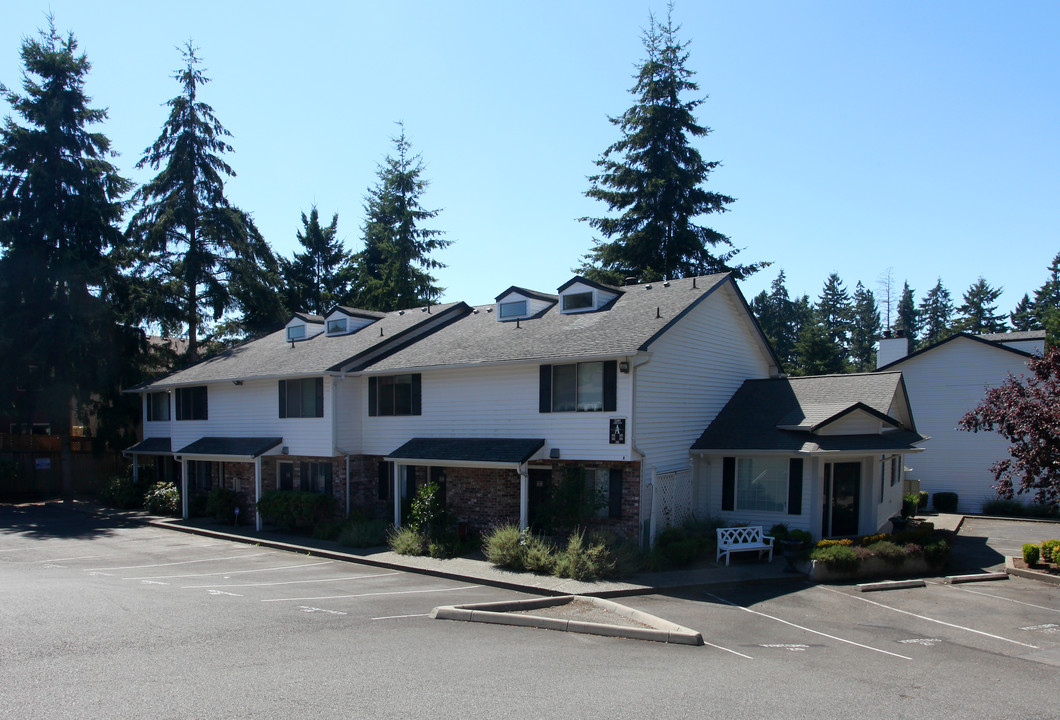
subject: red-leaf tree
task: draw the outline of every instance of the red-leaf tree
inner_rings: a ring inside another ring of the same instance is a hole
[[[959,428],[973,432],[986,431],[997,432],[1010,441],[1009,458],[1001,460],[992,466],[1000,496],[1011,499],[1015,493],[1034,493],[1036,502],[1054,504],[1060,502],[1060,348],[1053,347],[1042,357],[1035,357],[1028,362],[1030,374],[1016,377],[1011,374],[1000,387],[989,389],[981,403],[961,419]]]

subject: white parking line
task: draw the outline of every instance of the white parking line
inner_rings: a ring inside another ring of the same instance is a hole
[[[705,645],[728,652],[737,655],[746,659],[754,659],[752,657],[731,649],[705,641],[704,640],[704,645]]]
[[[1060,613],[1060,608],[1055,608],[1033,604],[1018,600],[988,593],[980,591],[971,590],[967,588],[956,586],[947,586],[953,589],[973,594],[999,599],[1037,609],[1046,610],[1052,612]]]
[[[399,572],[389,572],[387,573],[380,573],[313,580],[314,579],[304,580],[261,583],[237,584],[220,584],[189,586],[182,586],[182,589],[195,589],[221,587],[231,588],[258,587],[296,584],[317,583],[331,582],[390,576],[403,574]]]
[[[198,563],[246,558],[272,554],[268,552],[262,552],[251,555],[244,554],[236,556],[231,556],[216,558],[210,558],[164,563],[130,566],[91,568],[86,571],[111,571],[133,569],[142,569]]]
[[[225,576],[257,572],[265,572],[275,570],[283,570],[331,564],[334,561],[323,561],[321,562],[300,564],[298,565],[282,566],[247,570],[229,571],[223,571],[207,573],[163,576],[149,576],[143,577],[121,578],[125,580],[168,579],[214,576],[220,575]]]
[[[1020,642],[982,631],[928,617],[890,606],[861,597],[848,594],[832,588],[817,586],[821,589],[836,593],[880,607],[927,621],[932,622],[953,628],[1000,640],[1025,647],[1035,649],[1041,649],[1037,646]]]
[[[832,635],[790,622],[786,620],[741,606],[711,593],[706,593],[707,596],[715,598],[719,601],[737,608],[749,613],[770,619],[795,628],[841,642],[895,657],[907,660],[911,660],[912,658],[888,651],[866,645]]]
[[[32,561],[24,561],[28,564],[35,564],[66,561],[85,559],[89,559],[99,557],[99,555],[94,555],[90,556],[69,557]]]
[[[433,593],[472,589],[480,587],[479,585],[470,585],[457,587],[425,590],[380,592],[331,596],[287,598],[278,598],[262,599],[261,602],[289,602],[296,601],[300,602],[307,601],[327,600],[379,596]]]

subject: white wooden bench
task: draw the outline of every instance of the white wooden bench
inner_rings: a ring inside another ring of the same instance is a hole
[[[721,528],[717,529],[717,562],[724,554],[727,566],[729,563],[730,553],[741,551],[758,551],[760,559],[763,553],[768,552],[770,561],[772,561],[773,546],[774,538],[770,536],[764,536],[762,526],[748,526],[744,527]]]

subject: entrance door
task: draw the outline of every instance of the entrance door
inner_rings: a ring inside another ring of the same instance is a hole
[[[826,496],[827,504],[824,522],[824,536],[844,536],[857,534],[859,525],[859,494],[861,482],[861,462],[856,462],[826,464]]]
[[[549,499],[552,473],[551,469],[530,469],[528,477],[529,486],[528,493],[528,521],[531,526],[535,525],[542,517]]]

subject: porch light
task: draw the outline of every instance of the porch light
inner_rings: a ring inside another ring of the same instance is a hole
[[[618,367],[619,371],[624,374],[629,374],[630,366],[628,361],[623,360],[619,362]]]

